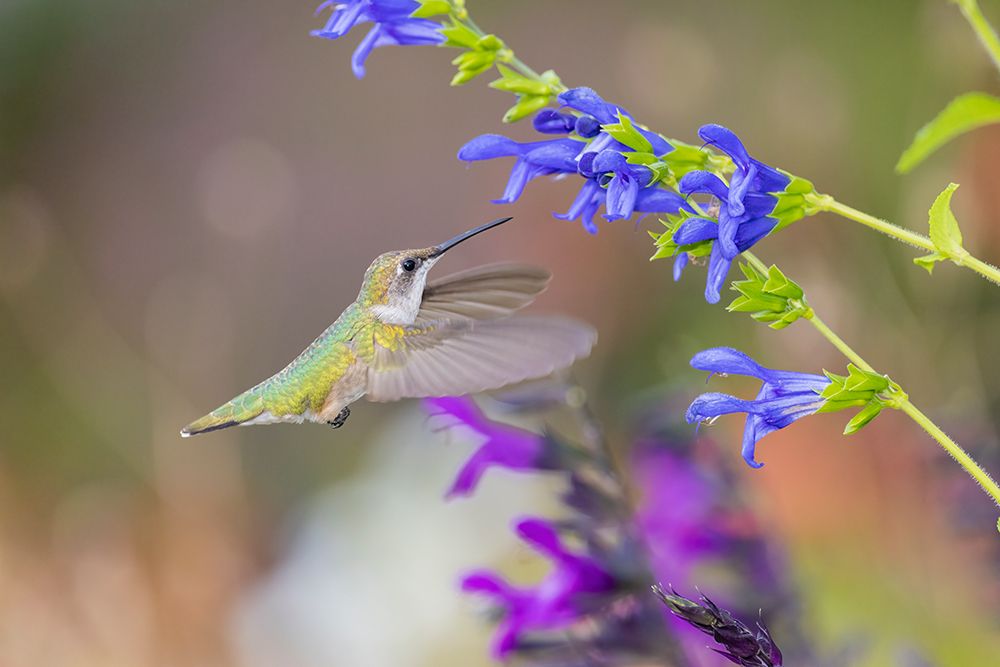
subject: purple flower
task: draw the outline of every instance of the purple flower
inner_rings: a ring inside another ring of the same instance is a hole
[[[506,611],[494,638],[492,653],[498,659],[502,659],[517,647],[523,633],[561,628],[572,624],[588,613],[595,601],[595,597],[614,588],[615,580],[595,559],[571,551],[566,548],[553,525],[541,519],[523,519],[516,524],[515,529],[521,539],[552,562],[552,572],[535,587],[525,588],[515,587],[492,571],[478,571],[463,577],[462,589],[467,592],[482,594],[490,598]]]
[[[547,175],[573,173],[577,171],[576,156],[584,146],[583,142],[567,139],[548,140],[535,142],[520,143],[501,135],[485,134],[470,141],[459,150],[458,159],[465,161],[474,161],[506,157],[517,157],[503,196],[493,203],[512,203],[520,197],[528,181],[540,176]]]
[[[317,13],[332,7],[332,14],[323,28],[312,32],[314,36],[330,39],[339,39],[360,23],[371,22],[375,24],[357,47],[352,58],[352,69],[356,77],[361,78],[365,75],[365,62],[372,50],[377,47],[391,45],[438,45],[446,40],[440,32],[441,25],[433,21],[411,17],[412,13],[421,6],[414,0],[327,0],[318,7]]]
[[[494,203],[511,203],[519,197],[528,181],[540,175],[577,173],[586,180],[566,214],[554,214],[559,219],[581,221],[585,229],[592,234],[597,232],[595,217],[601,206],[605,207],[604,217],[610,221],[629,218],[635,213],[675,213],[687,205],[683,197],[658,187],[650,170],[644,166],[629,164],[623,154],[633,150],[602,130],[602,125],[617,123],[620,115],[631,118],[627,111],[604,100],[590,88],[576,88],[561,93],[558,98],[561,105],[578,113],[567,113],[553,109],[543,109],[536,116],[533,123],[536,130],[545,134],[574,134],[582,140],[567,138],[521,144],[500,135],[483,135],[472,140],[459,151],[459,159],[470,161],[513,156],[518,158],[503,197]],[[649,142],[655,155],[660,156],[672,150],[671,144],[655,133],[636,126],[636,130]]]
[[[725,414],[746,413],[747,418],[742,447],[743,458],[751,467],[758,468],[764,465],[755,461],[754,454],[756,443],[767,434],[787,426],[798,419],[816,412],[825,403],[820,395],[831,382],[826,376],[787,371],[773,370],[762,367],[745,354],[731,348],[722,347],[706,350],[695,355],[690,362],[694,368],[714,373],[735,374],[755,377],[763,381],[761,390],[752,402],[721,393],[706,393],[695,399],[686,412],[687,423],[699,423]]]
[[[463,426],[483,437],[484,441],[461,469],[445,497],[470,496],[484,472],[494,465],[517,471],[557,469],[555,458],[545,438],[535,433],[492,421],[485,416],[470,397],[444,397],[425,400],[425,405],[432,416],[449,416],[452,422]]]
[[[741,141],[735,134],[723,126],[710,124],[700,127],[699,135],[704,141],[730,156],[736,166],[728,185],[712,172],[698,170],[687,173],[679,184],[680,191],[687,196],[698,193],[712,195],[720,201],[717,221],[699,217],[686,220],[673,235],[674,242],[681,245],[713,240],[705,296],[709,303],[719,302],[721,286],[735,257],[771,232],[778,222],[777,218],[771,216],[779,200],[773,194],[782,192],[790,182],[790,178],[772,167],[750,157]],[[687,262],[686,253],[680,253],[675,263],[675,280],[679,277]]]

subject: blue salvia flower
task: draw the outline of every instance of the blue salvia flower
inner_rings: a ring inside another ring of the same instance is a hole
[[[464,161],[474,161],[506,157],[517,157],[516,161],[503,195],[500,199],[494,200],[494,203],[512,203],[520,197],[528,181],[540,176],[576,173],[577,169],[576,157],[585,144],[571,139],[562,139],[520,143],[501,135],[486,134],[473,139],[462,147],[458,154],[458,158]]]
[[[331,14],[324,28],[311,32],[315,36],[331,39],[337,39],[345,35],[355,26],[361,23],[371,22],[375,24],[355,50],[352,59],[352,69],[356,77],[361,78],[365,76],[365,62],[372,50],[377,47],[391,45],[438,45],[446,40],[440,32],[441,25],[428,19],[414,18],[410,15],[420,7],[419,3],[414,0],[329,0],[318,6],[317,13],[332,8]]]
[[[610,221],[629,218],[635,213],[675,213],[687,205],[682,197],[657,186],[649,169],[641,165],[628,164],[624,154],[633,150],[602,130],[602,126],[619,122],[621,116],[632,118],[625,110],[604,100],[591,88],[574,88],[558,95],[559,102],[575,114],[547,108],[538,113],[533,122],[535,129],[541,133],[574,135],[580,139],[567,138],[521,144],[500,135],[483,135],[472,140],[459,151],[458,158],[468,161],[514,156],[518,158],[503,197],[496,202],[511,203],[519,197],[527,181],[541,175],[577,173],[586,180],[566,214],[554,214],[559,219],[580,220],[588,232],[597,233],[595,216],[602,205],[605,209],[604,217]],[[658,156],[673,150],[671,144],[655,133],[636,126]]]
[[[729,155],[736,167],[728,185],[713,172],[698,170],[690,172],[680,180],[679,189],[684,195],[709,194],[720,200],[717,220],[694,216],[687,220],[678,228],[673,237],[675,244],[684,245],[709,240],[713,241],[709,262],[705,295],[707,302],[716,303],[720,298],[720,291],[734,259],[772,231],[779,221],[770,215],[779,201],[775,194],[783,191],[791,181],[790,177],[772,167],[750,157],[744,145],[734,133],[723,126],[711,124],[700,127],[699,135],[706,143]],[[687,253],[680,253],[675,261],[674,274],[675,280],[679,278],[688,261]]]
[[[747,355],[732,348],[720,347],[703,351],[695,355],[690,362],[692,367],[712,373],[745,375],[758,378],[764,383],[755,399],[750,401],[719,393],[706,393],[695,399],[686,412],[687,423],[699,423],[725,414],[746,413],[747,417],[742,446],[743,459],[752,467],[758,468],[764,465],[755,461],[755,447],[758,441],[766,435],[789,425],[800,418],[816,413],[825,401],[819,396],[831,382],[829,378],[819,375],[763,368]]]

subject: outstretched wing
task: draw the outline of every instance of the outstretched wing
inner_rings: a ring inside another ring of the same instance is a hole
[[[525,380],[544,377],[589,354],[598,337],[592,327],[572,319],[547,316],[522,316],[485,320],[464,319],[444,320],[410,327],[392,343],[392,349],[376,344],[374,359],[368,370],[367,399],[380,402],[393,401],[404,398],[460,395],[494,389]]]
[[[483,266],[453,274],[428,283],[424,290],[420,309],[416,321],[417,325],[443,320],[458,319],[471,319],[484,320],[505,317],[529,304],[548,284],[551,274],[543,268],[520,264],[504,263]]]

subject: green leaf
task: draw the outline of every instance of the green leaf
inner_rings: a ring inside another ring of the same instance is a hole
[[[936,150],[957,136],[974,129],[1000,121],[1000,99],[982,92],[972,92],[961,95],[953,100],[931,121],[919,130],[910,146],[904,151],[895,168],[897,173],[904,174],[910,171]]]
[[[935,263],[946,260],[950,260],[958,263],[969,254],[964,248],[962,235],[957,221],[950,207],[951,198],[959,186],[952,182],[935,200],[929,211],[930,237],[937,251],[914,259],[914,263],[932,272]]]
[[[948,257],[965,253],[962,243],[962,235],[957,220],[951,210],[950,205],[951,198],[959,185],[951,182],[936,198],[929,211],[930,237],[938,251]]]
[[[635,127],[630,119],[619,111],[618,115],[619,123],[602,125],[602,129],[613,138],[636,151],[646,153],[652,152],[652,145]]]
[[[514,106],[507,110],[502,119],[504,123],[512,123],[532,114],[542,108],[549,104],[549,95],[543,95],[541,96],[522,96]]]
[[[440,15],[447,15],[451,13],[452,8],[450,3],[446,0],[419,0],[421,4],[410,16],[414,18],[427,18]]]

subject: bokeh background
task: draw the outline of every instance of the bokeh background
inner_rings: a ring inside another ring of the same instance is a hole
[[[807,326],[776,332],[704,303],[699,268],[675,286],[667,262],[647,263],[654,221],[603,225],[597,238],[549,214],[568,207],[576,184],[534,182],[516,206],[495,207],[509,164],[459,164],[455,150],[478,133],[504,131],[526,139],[530,127],[502,128],[498,120],[509,99],[479,82],[450,89],[449,52],[431,47],[376,51],[362,82],[350,75],[349,55],[360,33],[336,43],[310,38],[312,3],[4,0],[0,3],[0,657],[1,665],[297,665],[485,665],[489,624],[454,587],[461,570],[493,562],[529,578],[540,566],[508,533],[511,515],[550,510],[555,487],[539,477],[493,474],[474,499],[445,503],[441,495],[470,446],[459,437],[433,433],[416,402],[359,406],[339,433],[315,426],[236,429],[182,441],[177,428],[285,365],[353,299],[369,260],[384,250],[428,245],[503,213],[518,220],[449,256],[439,272],[507,258],[551,267],[556,279],[536,308],[586,318],[601,331],[599,348],[575,371],[610,433],[623,433],[639,402],[696,395],[705,380],[685,365],[693,352],[716,344],[741,347],[768,365],[802,370],[841,369],[844,362]],[[853,206],[923,230],[930,201],[951,180],[962,184],[954,203],[970,249],[992,262],[1000,261],[1000,127],[963,137],[906,178],[891,169],[916,129],[960,91],[996,89],[996,73],[955,8],[942,0],[806,2],[529,0],[469,1],[476,18],[538,69],[555,68],[569,85],[591,85],[655,129],[690,141],[705,121],[732,126],[760,158],[804,176]],[[886,414],[859,434],[844,440],[840,414],[809,419],[766,439],[757,452],[767,467],[755,472],[739,463],[740,418],[724,419],[708,431],[723,447],[755,513],[790,552],[789,573],[803,589],[803,613],[818,646],[864,645],[865,664],[880,665],[915,651],[944,666],[1000,664],[1000,590],[994,508],[926,436],[899,414]],[[1000,473],[1000,292],[971,273],[941,264],[932,278],[910,263],[915,252],[840,219],[819,215],[761,244],[760,255],[797,279],[835,330],[908,389],[917,404]],[[986,12],[1000,21],[1000,4],[986,0]]]

